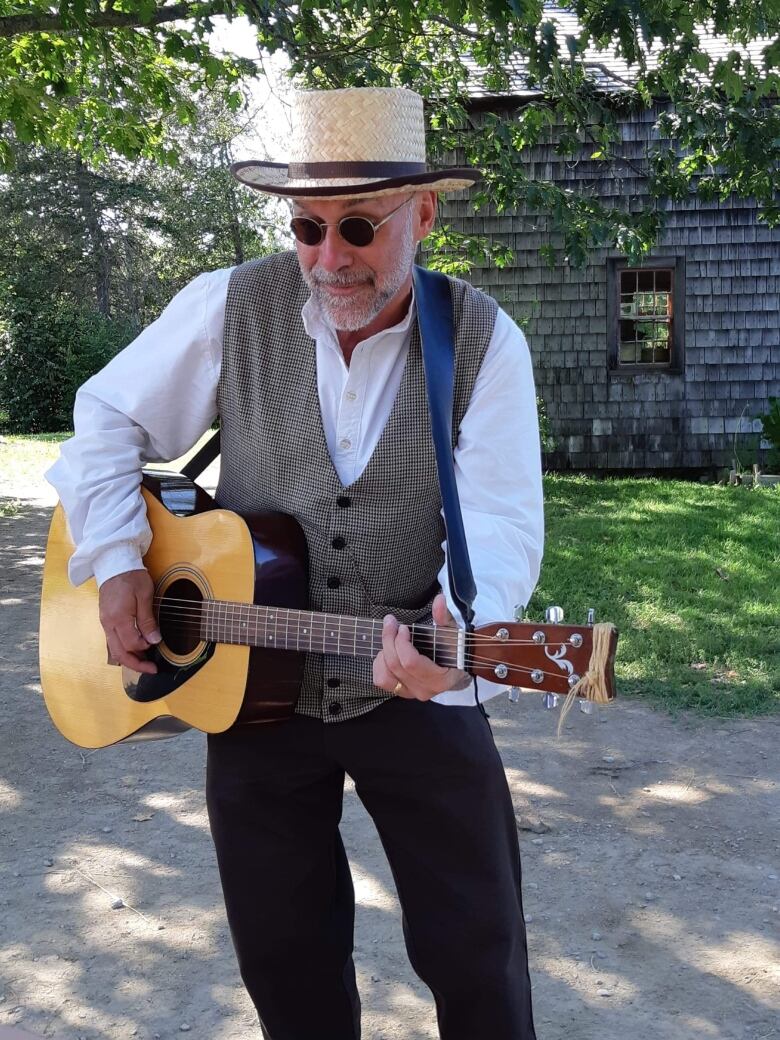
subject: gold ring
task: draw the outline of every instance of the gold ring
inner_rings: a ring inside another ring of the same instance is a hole
[[[394,695],[398,695],[404,688],[402,681],[398,681],[392,691]]]

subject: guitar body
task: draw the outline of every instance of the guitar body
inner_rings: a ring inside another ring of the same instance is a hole
[[[40,630],[40,665],[43,694],[52,720],[65,737],[81,747],[98,748],[124,740],[168,736],[192,726],[206,732],[221,732],[235,723],[267,722],[292,715],[302,679],[304,654],[293,650],[273,650],[201,640],[196,625],[187,626],[174,614],[166,621],[165,602],[200,604],[204,599],[305,609],[307,605],[307,554],[304,533],[291,517],[276,513],[245,518],[215,507],[212,499],[194,484],[174,475],[145,473],[142,490],[154,536],[144,562],[155,583],[163,642],[153,655],[159,674],[140,676],[107,662],[105,636],[98,615],[98,591],[94,578],[75,589],[68,580],[67,566],[74,549],[61,505],[57,506],[51,524],[44,567]]]

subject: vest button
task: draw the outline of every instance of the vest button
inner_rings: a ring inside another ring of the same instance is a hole
[[[345,547],[346,543],[344,538],[340,536],[336,536],[332,541],[332,547],[337,550],[341,550]]]
[[[329,713],[332,715],[337,715],[341,713],[342,708],[341,704],[337,702],[334,702],[329,705]]]
[[[331,589],[338,589],[341,584],[340,578],[333,576],[327,578],[327,587]]]
[[[340,685],[340,679],[336,677],[332,677],[327,679],[327,686],[331,688],[338,688]]]
[[[337,497],[336,504],[341,508],[346,508],[351,506],[351,497],[343,495]]]

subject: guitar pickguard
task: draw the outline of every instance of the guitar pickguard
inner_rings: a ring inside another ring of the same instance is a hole
[[[189,681],[213,656],[215,648],[214,643],[204,643],[201,653],[192,661],[186,664],[172,663],[161,651],[156,647],[147,654],[147,659],[153,661],[157,666],[158,670],[156,674],[139,673],[123,666],[122,673],[123,686],[128,697],[138,702],[147,703],[166,697]]]

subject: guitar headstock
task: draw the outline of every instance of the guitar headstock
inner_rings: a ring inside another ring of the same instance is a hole
[[[615,699],[614,661],[619,633],[614,625],[608,623],[594,624],[593,611],[588,611],[588,621],[581,625],[563,625],[563,610],[557,607],[547,609],[545,623],[517,621],[484,625],[473,631],[468,664],[470,672],[487,680],[504,682],[513,688],[509,698],[517,701],[520,689],[530,692],[536,691],[548,695],[544,701],[548,707],[555,707],[559,696],[566,696],[574,690],[577,697],[585,701],[607,703]]]

